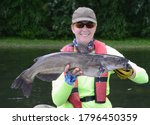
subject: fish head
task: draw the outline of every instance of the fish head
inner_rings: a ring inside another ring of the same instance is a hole
[[[123,64],[125,65],[124,68],[124,69],[128,70],[132,69],[132,67],[129,63],[125,63],[127,64]]]
[[[106,59],[105,57],[103,62],[102,60],[102,65],[105,70],[109,71],[122,68],[127,69],[125,70],[131,69],[131,66],[128,64],[129,60],[123,57],[111,55],[106,55]]]

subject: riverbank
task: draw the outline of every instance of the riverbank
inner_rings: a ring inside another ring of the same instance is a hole
[[[42,49],[59,49],[63,46],[71,42],[71,40],[48,40],[50,39],[44,40],[36,40],[38,39],[31,40],[27,39],[13,38],[0,38],[0,46],[1,50],[3,48],[5,49],[9,48],[7,49],[16,48],[14,49],[20,48],[18,49],[23,48],[30,48],[28,49],[32,48],[33,50],[33,48]],[[106,43],[106,44],[111,46],[117,49],[150,49],[150,39],[134,38],[128,38],[130,39],[118,40],[106,40],[98,39],[100,40]]]

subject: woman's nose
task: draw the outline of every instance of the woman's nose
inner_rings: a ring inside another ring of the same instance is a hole
[[[81,29],[86,30],[88,29],[86,25],[85,24],[83,28]]]

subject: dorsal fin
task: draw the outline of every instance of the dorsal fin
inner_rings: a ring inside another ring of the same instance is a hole
[[[33,60],[35,62],[37,62],[41,56],[38,57]]]

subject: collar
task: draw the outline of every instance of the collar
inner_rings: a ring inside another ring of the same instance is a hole
[[[89,52],[92,52],[94,48],[94,41],[95,39],[93,37],[92,41],[89,42],[87,48]],[[73,41],[74,42],[72,42],[74,47],[78,48],[78,44],[75,38]]]

